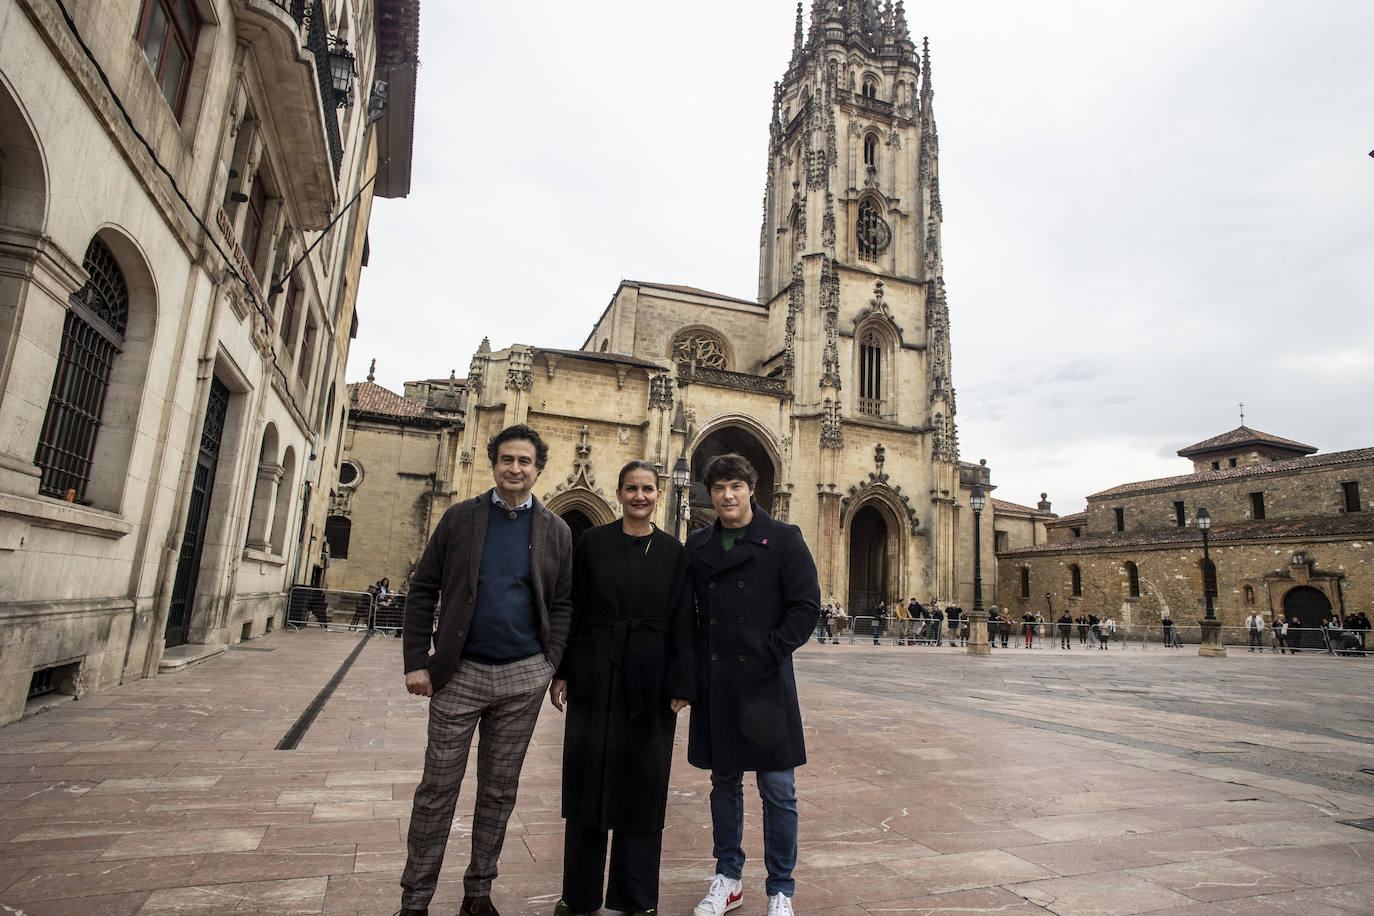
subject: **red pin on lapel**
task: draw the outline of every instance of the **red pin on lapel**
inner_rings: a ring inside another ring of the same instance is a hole
[[[767,538],[763,538],[765,539],[762,539],[762,543],[765,547],[766,546],[768,542]]]

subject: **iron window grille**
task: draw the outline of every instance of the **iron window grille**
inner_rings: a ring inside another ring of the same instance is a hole
[[[82,263],[89,276],[87,283],[70,297],[49,401],[34,460],[40,471],[40,494],[83,503],[91,475],[93,455],[114,362],[122,347],[128,319],[128,288],[111,250],[97,238],[92,238]]]

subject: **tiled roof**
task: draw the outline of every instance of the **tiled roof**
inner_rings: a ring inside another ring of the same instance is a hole
[[[431,419],[429,415],[423,408],[411,401],[375,383],[365,381],[347,385],[350,401],[351,413],[402,419]]]
[[[1213,526],[1210,530],[1210,540],[1212,544],[1261,540],[1293,540],[1374,535],[1374,513],[1362,512],[1316,518],[1264,520]],[[1190,526],[1139,532],[1114,533],[1106,536],[1076,538],[998,552],[999,557],[1043,554],[1087,552],[1098,549],[1149,548],[1174,545],[1183,546],[1201,546],[1201,532]]]
[[[1046,524],[1062,527],[1085,523],[1086,521],[1086,511],[1080,511],[1080,512],[1068,515],[1062,516]]]
[[[1046,515],[1053,514],[1041,512],[1038,508],[1029,507],[994,498],[990,498],[990,502],[996,511],[1025,513]]]
[[[1248,428],[1243,425],[1233,430],[1179,450],[1177,454],[1182,457],[1192,457],[1214,451],[1229,450],[1252,445],[1263,445],[1310,454],[1317,451],[1316,447]]]
[[[1089,500],[1112,496],[1130,495],[1154,491],[1167,490],[1198,484],[1220,482],[1233,479],[1261,476],[1349,463],[1374,461],[1374,447],[1287,459],[1256,465],[1205,471],[1192,474],[1127,483],[1090,495]]]
[[[759,308],[765,308],[756,301],[738,298],[688,286],[658,283],[647,281],[626,280],[626,284],[644,288],[659,289],[678,292],[686,294],[702,296],[750,305]]]

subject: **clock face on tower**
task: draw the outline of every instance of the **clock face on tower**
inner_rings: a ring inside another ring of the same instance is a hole
[[[856,233],[861,254],[873,257],[883,252],[890,245],[892,236],[890,227],[874,208],[865,205],[860,210]]]

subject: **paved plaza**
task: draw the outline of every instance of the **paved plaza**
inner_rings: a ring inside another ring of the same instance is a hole
[[[802,838],[795,903],[799,916],[882,914],[1327,914],[1374,913],[1374,833],[1350,823],[1374,818],[1374,660],[1307,654],[1296,657],[1237,653],[1220,660],[1155,647],[1105,652],[1008,649],[980,659],[948,648],[811,644],[795,659],[811,761],[798,772]],[[423,752],[426,702],[403,692],[397,639],[315,631],[271,633],[188,669],[60,705],[0,730],[0,914],[331,913],[391,914],[398,905],[406,826]],[[551,913],[560,888],[562,822],[558,813],[562,717],[546,705],[532,744],[493,896],[504,916]],[[713,871],[705,775],[685,764],[685,721],[680,723],[664,846],[660,913],[688,915]],[[472,782],[469,774],[433,914],[455,914],[461,898]],[[765,912],[757,799],[748,806],[744,916]],[[359,645],[361,652],[293,750],[275,749]]]

